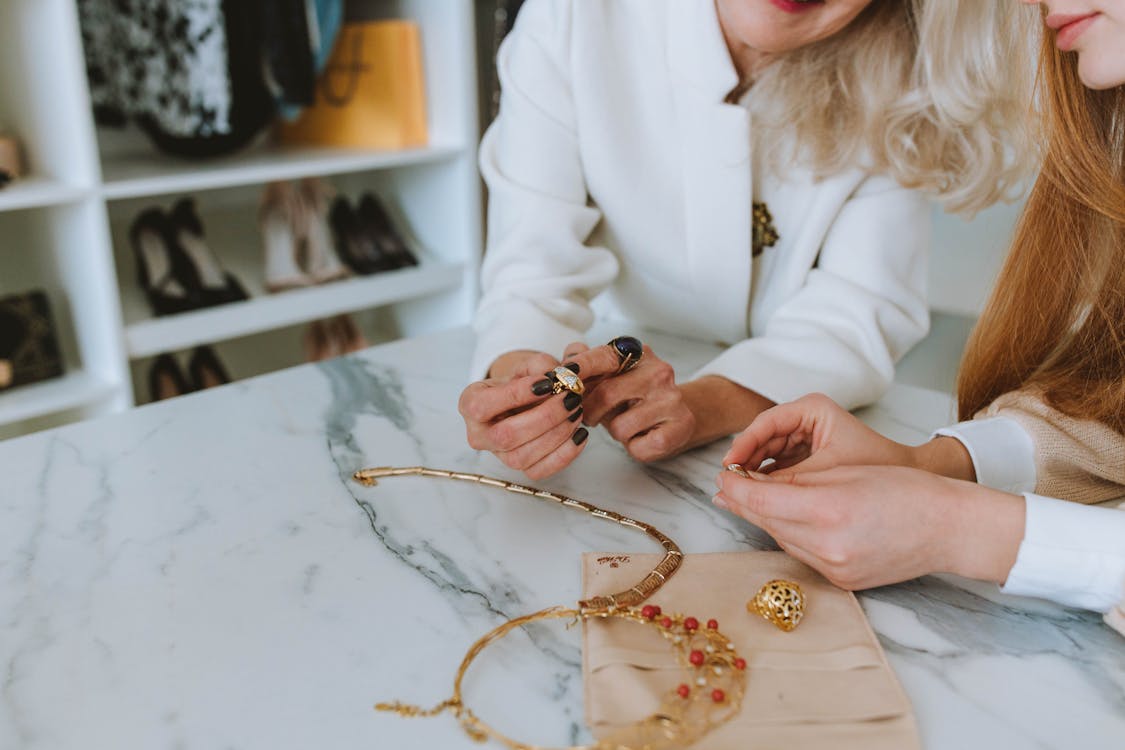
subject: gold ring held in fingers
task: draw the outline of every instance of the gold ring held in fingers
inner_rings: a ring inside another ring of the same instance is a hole
[[[783,631],[789,632],[795,629],[805,615],[806,597],[800,586],[795,582],[779,579],[770,581],[761,587],[753,599],[747,603],[747,609],[750,613],[759,615]]]
[[[579,395],[583,394],[585,390],[584,384],[578,375],[566,367],[557,366],[550,374],[554,381],[552,388],[554,393],[559,395],[564,389]]]

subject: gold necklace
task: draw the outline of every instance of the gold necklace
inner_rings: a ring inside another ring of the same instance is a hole
[[[573,747],[568,750],[668,750],[686,747],[739,713],[746,682],[746,662],[737,652],[733,643],[718,631],[718,623],[712,619],[702,625],[696,617],[664,613],[655,605],[638,606],[675,574],[684,556],[677,544],[654,526],[564,495],[481,475],[418,467],[382,467],[359,470],[353,478],[367,486],[375,486],[379,479],[400,476],[426,476],[471,482],[553,502],[643,532],[660,543],[666,553],[660,563],[637,584],[622,592],[579,601],[576,608],[554,607],[507,621],[475,642],[464,658],[455,677],[452,697],[429,709],[399,702],[379,703],[374,708],[407,717],[430,717],[449,711],[458,719],[465,733],[479,742],[491,738],[514,750],[545,750],[510,739],[477,717],[462,701],[462,681],[469,667],[484,649],[514,629],[535,621],[563,619],[573,623],[594,619],[616,618],[655,628],[672,647],[681,666],[691,677],[666,692],[656,713],[591,745]]]

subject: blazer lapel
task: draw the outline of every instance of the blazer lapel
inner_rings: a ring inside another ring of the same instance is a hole
[[[686,240],[691,282],[699,306],[683,314],[715,332],[715,339],[734,343],[746,336],[751,275],[751,226],[752,174],[749,112],[744,107],[724,103],[724,97],[738,84],[738,76],[725,45],[713,0],[669,3],[668,60],[682,159]]]

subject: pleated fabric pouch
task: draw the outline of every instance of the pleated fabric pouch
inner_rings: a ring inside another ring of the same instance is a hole
[[[659,604],[664,611],[696,616],[702,623],[713,617],[747,663],[747,690],[738,716],[710,733],[694,746],[703,750],[750,750],[785,747],[789,750],[915,750],[921,747],[911,706],[854,595],[835,586],[813,570],[781,552],[748,552],[687,555],[679,571],[646,603]],[[663,697],[685,679],[672,650],[658,632],[622,620],[591,620],[584,624],[584,680],[587,721],[596,738],[636,722],[651,714]],[[583,557],[584,597],[624,590],[654,567],[661,556],[587,553]],[[804,618],[794,631],[785,633],[745,607],[762,584],[774,579],[792,580],[801,586],[808,600]]]

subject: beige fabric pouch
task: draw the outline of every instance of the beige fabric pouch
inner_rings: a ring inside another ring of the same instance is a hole
[[[753,750],[760,748],[859,750],[913,750],[920,747],[911,707],[854,595],[834,586],[810,568],[780,552],[749,552],[687,555],[679,571],[649,600],[666,611],[693,615],[703,622],[714,617],[748,663],[747,689],[739,716],[706,736],[695,747],[704,750]],[[596,738],[645,718],[659,706],[661,698],[683,681],[685,675],[668,645],[656,630],[612,618],[584,623],[584,681],[587,720]],[[611,555],[592,553],[583,556],[584,595],[588,597],[627,589],[658,563],[660,555]],[[808,601],[805,617],[795,631],[786,633],[745,608],[762,583],[779,578],[795,581],[801,585]]]

